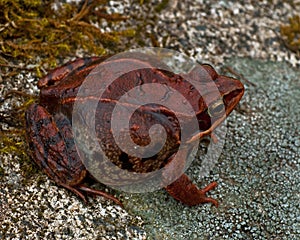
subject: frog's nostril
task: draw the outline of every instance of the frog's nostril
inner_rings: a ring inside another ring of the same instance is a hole
[[[55,85],[55,82],[57,82],[53,80],[49,80],[47,84],[47,86],[51,86]]]

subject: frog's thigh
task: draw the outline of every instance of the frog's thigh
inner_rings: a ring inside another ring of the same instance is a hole
[[[76,171],[70,162],[72,162],[68,153],[68,150],[64,138],[62,134],[58,128],[56,123],[46,109],[36,104],[32,104],[28,109],[25,116],[26,118],[26,123],[27,139],[33,160],[39,165],[49,177],[59,184],[67,184],[71,185],[73,179],[78,179],[78,175],[83,173]]]

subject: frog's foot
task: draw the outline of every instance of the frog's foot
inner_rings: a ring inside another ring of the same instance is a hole
[[[184,174],[176,180],[176,181],[169,185],[165,188],[168,193],[174,198],[179,201],[187,205],[192,206],[204,203],[211,203],[217,207],[218,207],[218,202],[214,199],[206,196],[207,192],[213,189],[217,186],[217,183],[215,182],[210,183],[209,185],[202,189],[198,189],[185,174]]]
[[[123,204],[115,197],[105,192],[98,190],[90,188],[84,185],[80,185],[75,187],[78,189],[76,189],[77,191],[80,190],[85,192],[89,194],[100,196],[101,196],[107,199],[111,200],[120,206],[123,207]],[[84,198],[83,201],[86,201]],[[80,195],[79,196],[82,198]],[[82,193],[81,194],[82,196]]]
[[[59,185],[69,190],[79,197],[80,198],[86,203],[87,203],[87,199],[85,195],[84,197],[84,194],[79,190],[78,189],[66,184],[60,183],[59,184]]]
[[[71,186],[64,184],[59,184],[63,187],[71,191],[79,197],[86,203],[87,203],[87,199],[85,195],[81,192],[86,192],[86,193],[94,195],[101,196],[107,199],[111,200],[120,206],[123,207],[123,204],[115,197],[105,192],[98,190],[93,189],[88,187],[84,185],[75,186]]]

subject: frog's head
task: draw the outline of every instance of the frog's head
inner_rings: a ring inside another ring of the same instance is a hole
[[[210,134],[220,123],[224,121],[226,117],[231,113],[242,97],[244,92],[244,87],[242,83],[238,80],[234,78],[220,75],[213,69],[213,67],[207,64],[205,64],[195,68],[186,76],[193,81],[197,81],[199,85],[200,92],[200,96],[197,101],[197,118],[199,123],[200,133],[196,133],[188,142],[190,142],[203,137]]]

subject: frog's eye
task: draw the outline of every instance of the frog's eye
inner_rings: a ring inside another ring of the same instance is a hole
[[[212,117],[217,117],[224,114],[225,112],[225,108],[224,103],[222,99],[219,99],[209,106],[208,111],[209,116]]]

